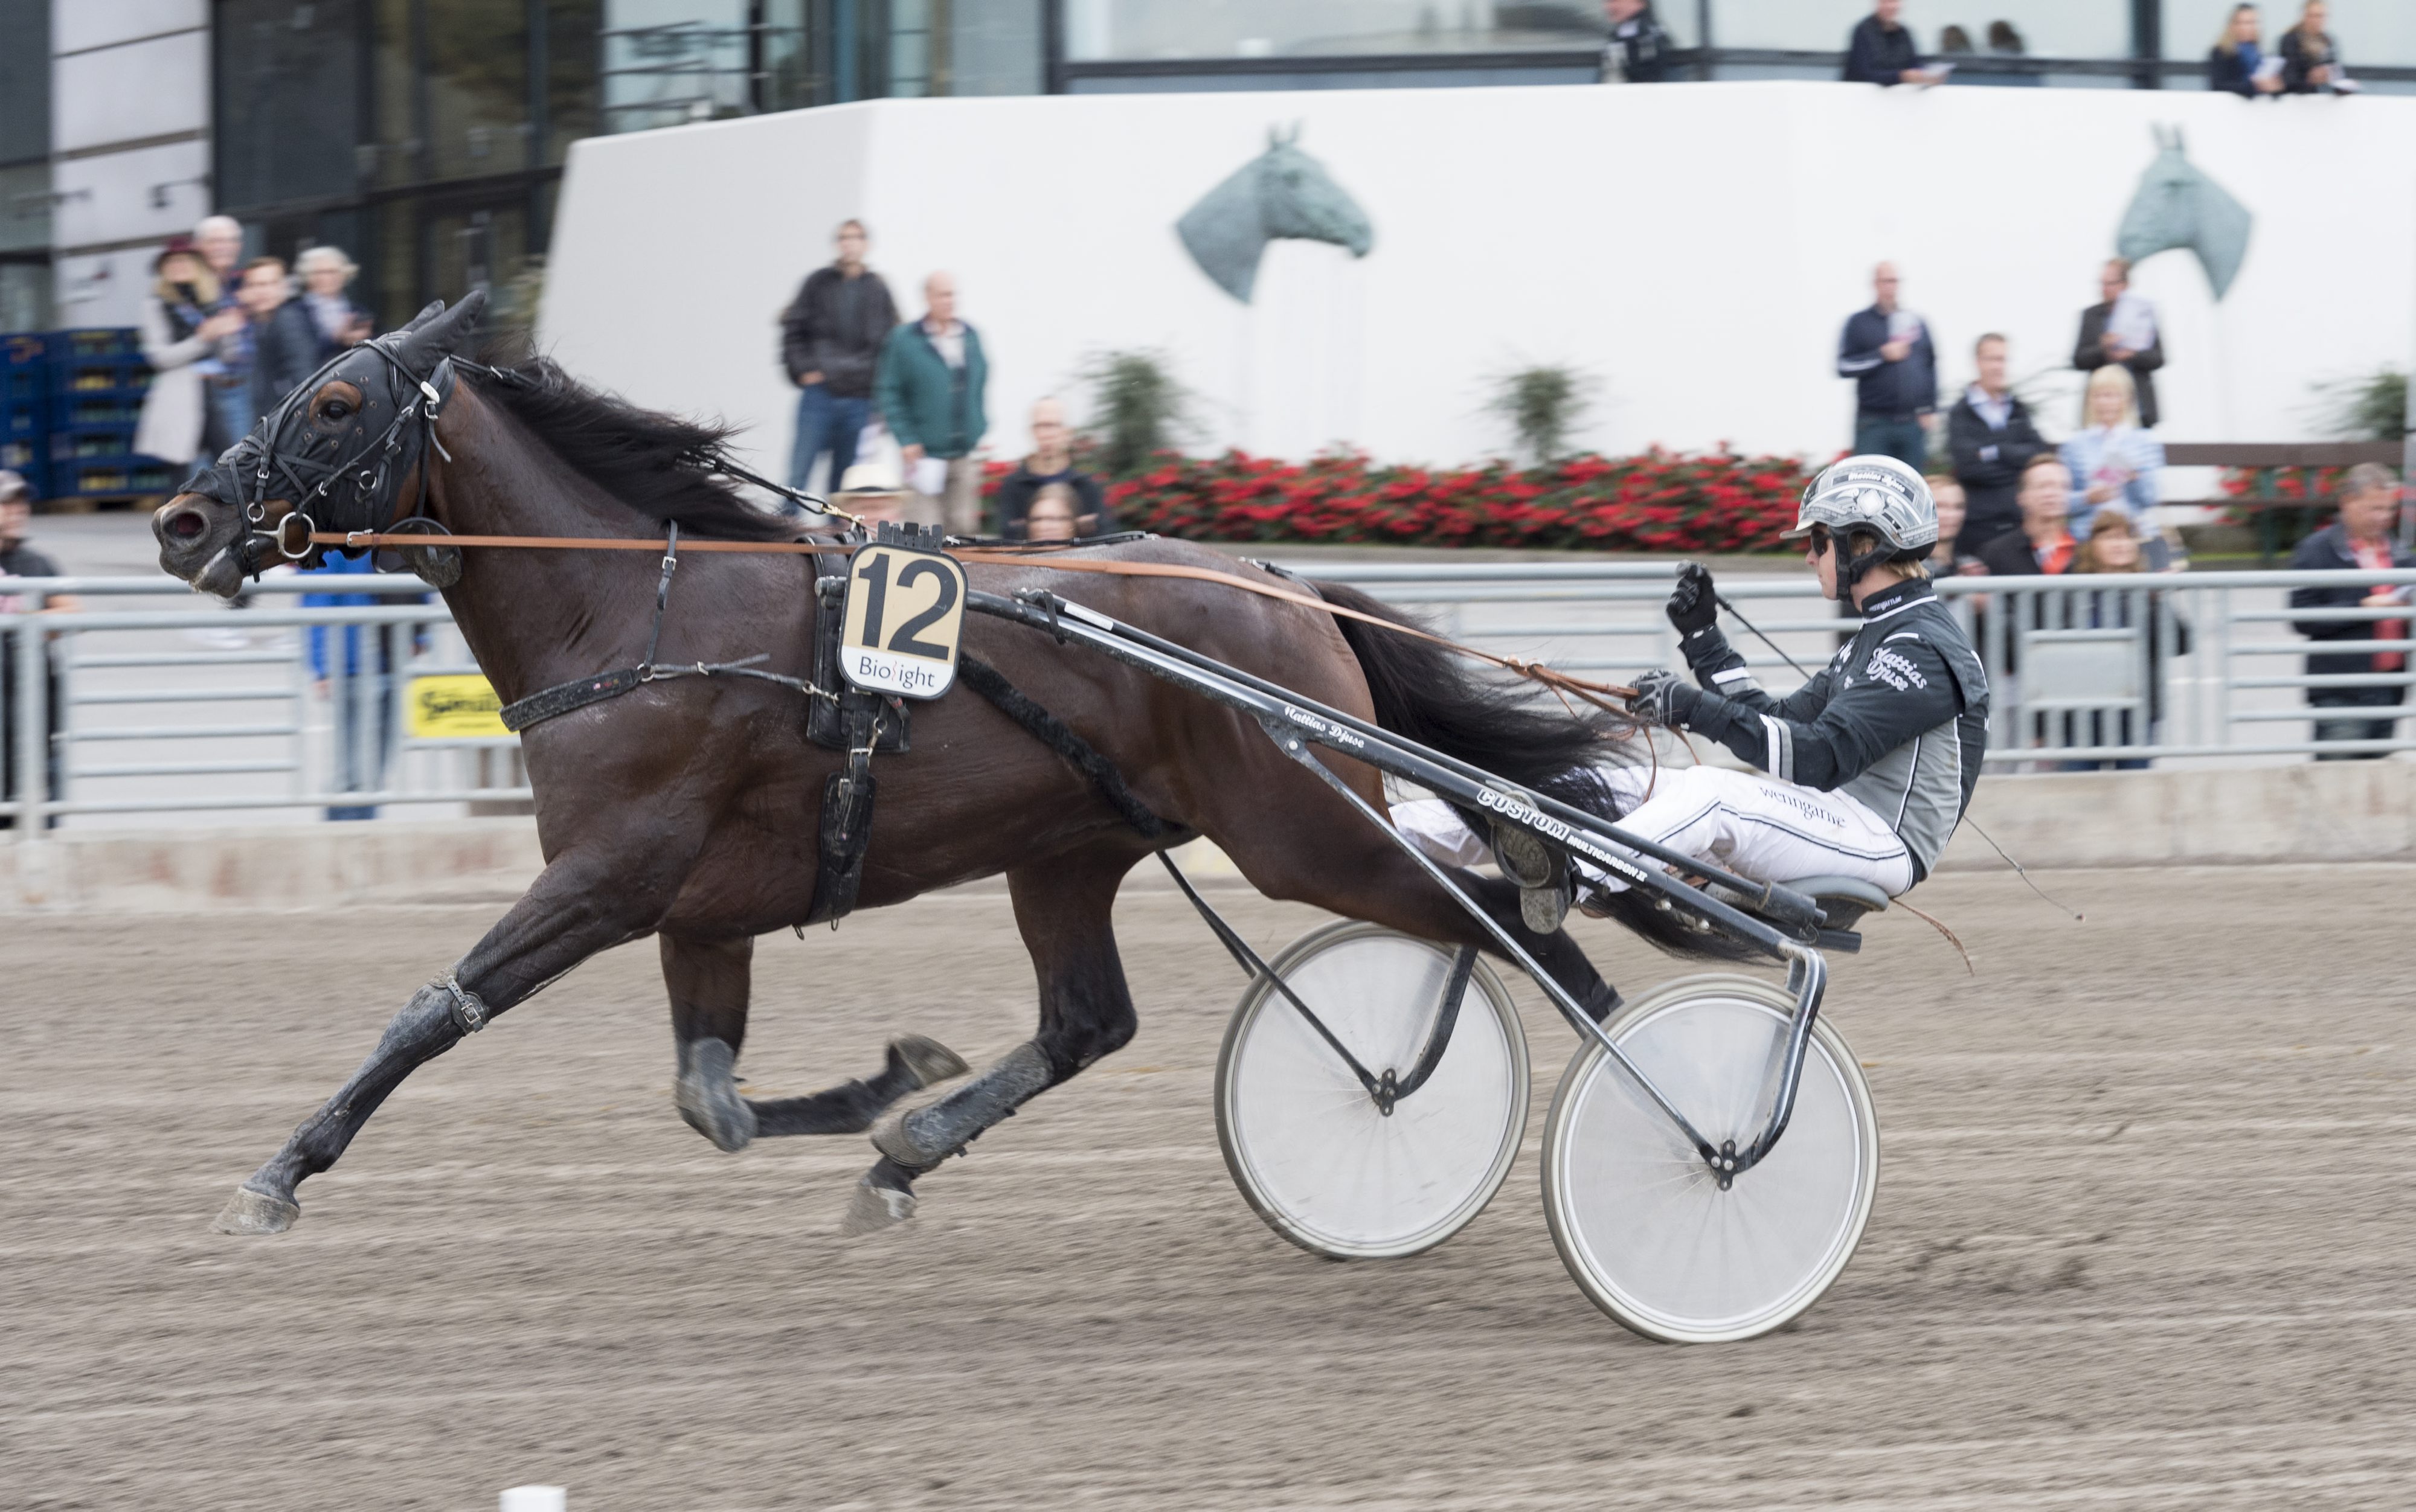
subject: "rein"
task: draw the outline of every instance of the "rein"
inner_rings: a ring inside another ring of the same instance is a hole
[[[1540,684],[1563,697],[1573,696],[1606,711],[1624,714],[1624,709],[1605,700],[1633,697],[1633,688],[1577,678],[1529,659],[1486,651],[1413,626],[1231,573],[1174,563],[1060,559],[1057,552],[1070,547],[971,546],[949,553],[963,561],[1003,565],[1032,562],[1052,571],[1085,572],[1118,576],[1171,577],[1216,583],[1361,621],[1497,666]],[[446,535],[444,546],[660,552],[664,543],[650,538]],[[849,543],[704,541],[691,540],[680,545],[683,551],[772,555],[849,554],[856,548]],[[428,544],[427,536],[364,531],[311,532],[310,544],[359,548]]]

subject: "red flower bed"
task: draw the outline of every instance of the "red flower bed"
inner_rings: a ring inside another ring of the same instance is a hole
[[[1163,455],[1155,468],[1107,487],[1118,527],[1199,540],[1335,543],[1710,552],[1769,548],[1793,522],[1796,503],[1811,473],[1793,457],[1672,455],[1657,451],[1616,459],[1589,455],[1522,472],[1504,463],[1453,470],[1378,466],[1358,454],[1332,454],[1299,464],[1231,452],[1212,459]],[[1012,467],[992,463],[985,482],[991,492]]]

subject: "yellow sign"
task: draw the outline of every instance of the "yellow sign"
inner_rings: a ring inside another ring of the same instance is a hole
[[[966,578],[961,565],[944,553],[884,543],[860,546],[852,560],[839,656],[841,673],[855,687],[923,700],[942,696],[953,683],[962,629]]]
[[[411,679],[408,705],[408,731],[412,740],[470,740],[512,738],[500,718],[501,700],[482,674],[421,675]]]

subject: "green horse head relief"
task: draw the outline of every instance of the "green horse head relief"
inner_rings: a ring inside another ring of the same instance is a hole
[[[1271,128],[1268,149],[1218,185],[1186,212],[1176,224],[1177,234],[1197,264],[1216,284],[1245,305],[1252,301],[1259,266],[1267,243],[1279,239],[1307,240],[1344,247],[1355,257],[1365,257],[1373,246],[1372,227],[1366,213],[1316,159],[1298,148],[1299,125],[1287,133]]]
[[[2254,216],[2235,198],[2187,159],[2179,127],[2151,127],[2161,151],[2146,171],[2121,224],[2117,239],[2117,255],[2134,263],[2167,249],[2187,248],[2197,255],[2218,302],[2225,296],[2246,258]]]

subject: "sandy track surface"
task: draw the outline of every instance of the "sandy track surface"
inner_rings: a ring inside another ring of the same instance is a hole
[[[1861,1252],[1827,1298],[1794,1329],[1744,1346],[1651,1345],[1596,1313],[1563,1273],[1540,1215],[1533,1139],[1571,1037],[1527,994],[1539,1097],[1528,1151],[1495,1205],[1450,1244],[1411,1262],[1327,1264],[1276,1239],[1231,1190],[1216,1149],[1209,1081],[1239,976],[1170,893],[1128,892],[1119,926],[1143,1018],[1139,1040],[926,1181],[923,1216],[895,1234],[849,1244],[834,1226],[868,1153],[861,1139],[766,1141],[725,1158],[672,1113],[669,1034],[651,943],[596,960],[407,1084],[334,1172],[306,1185],[302,1225],[277,1240],[219,1238],[206,1225],[230,1189],[353,1067],[396,1006],[477,936],[492,909],[17,922],[0,961],[0,1506],[56,1508],[488,1508],[504,1485],[560,1482],[580,1510],[825,1506],[2194,1508],[2406,1506],[2416,1502],[2416,1124],[2406,944],[2409,868],[2067,874],[2049,882],[2090,916],[2065,921],[2002,876],[1947,876],[1923,891],[1974,951],[1977,977],[1911,918],[1879,921],[1865,957],[1840,960],[1832,1011],[1871,1070],[1886,1145],[1880,1204]],[[980,1063],[1030,1032],[1030,975],[1001,894],[955,894],[761,946],[747,1070],[758,1091],[798,1091],[872,1070],[891,1027],[934,1032]],[[1594,954],[1631,991],[1676,968],[1596,924]],[[1314,923],[1307,912],[1220,894],[1263,948]]]

